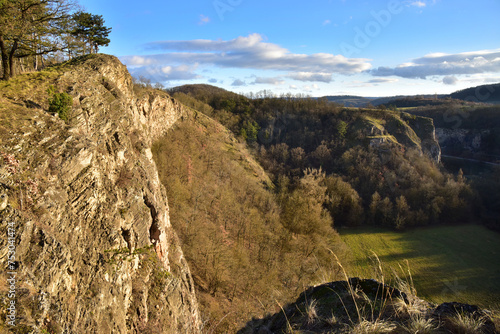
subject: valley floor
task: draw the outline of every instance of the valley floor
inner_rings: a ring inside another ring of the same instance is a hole
[[[435,303],[454,301],[473,304],[492,309],[500,309],[500,234],[478,225],[463,225],[459,226],[446,226],[422,228],[404,232],[399,232],[378,228],[344,229],[339,230],[341,237],[350,249],[349,253],[348,274],[353,277],[357,276],[365,278],[378,277],[376,270],[373,253],[377,255],[381,261],[386,281],[395,270],[401,278],[408,277],[408,271],[407,260],[418,296]]]

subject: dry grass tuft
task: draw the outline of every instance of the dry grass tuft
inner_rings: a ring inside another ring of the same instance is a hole
[[[333,312],[332,312],[331,316],[325,319],[324,318],[325,323],[332,327],[336,326],[339,322],[339,321]]]
[[[438,330],[439,325],[434,322],[433,319],[427,318],[421,315],[416,315],[411,318],[407,325],[401,327],[403,333],[412,334],[428,334],[439,333]]]
[[[384,321],[379,320],[372,322],[365,320],[363,320],[357,324],[350,329],[350,334],[372,334],[393,333],[396,329],[396,325],[390,322]]]
[[[483,316],[478,316],[474,314],[460,313],[455,314],[455,316],[447,318],[446,322],[447,328],[453,331],[453,333],[460,334],[473,334],[482,333],[482,328],[485,324],[487,319]]]
[[[306,310],[305,308],[306,314],[306,322],[308,325],[312,324],[318,319],[317,308],[317,301],[313,299],[306,304]]]

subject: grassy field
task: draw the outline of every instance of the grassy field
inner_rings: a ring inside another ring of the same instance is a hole
[[[347,265],[349,275],[370,278],[376,275],[372,252],[376,253],[382,263],[386,279],[391,275],[393,268],[402,276],[399,264],[407,269],[405,260],[408,260],[415,286],[417,290],[417,295],[429,301],[437,303],[448,301],[455,301],[478,305],[494,309],[500,309],[500,235],[481,226],[472,225],[448,226],[417,229],[405,232],[398,232],[381,229],[345,229],[340,231],[341,237],[350,249],[349,254],[350,259]]]

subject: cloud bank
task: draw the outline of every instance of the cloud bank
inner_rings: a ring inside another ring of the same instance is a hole
[[[194,64],[202,66],[214,66],[222,68],[232,68],[266,70],[271,70],[288,72],[289,77],[304,81],[314,81],[329,82],[333,74],[342,74],[346,75],[359,73],[368,70],[371,66],[367,59],[357,58],[347,58],[343,56],[326,53],[302,54],[293,53],[286,49],[276,44],[264,42],[263,36],[255,33],[245,37],[241,36],[231,40],[208,40],[162,41],[150,43],[145,46],[146,50],[156,54],[141,56],[130,56],[122,57],[123,62],[132,68],[137,67],[147,68],[153,72],[167,65],[175,64],[179,65]],[[169,51],[168,53],[158,53],[156,52]],[[175,80],[172,76],[169,80]]]
[[[486,50],[453,54],[436,53],[427,55],[423,57],[415,59],[408,63],[402,64],[394,68],[386,67],[379,67],[369,72],[375,76],[397,76],[405,78],[418,78],[425,79],[429,76],[449,76],[465,74],[476,74],[483,73],[500,72],[500,48],[493,50]]]
[[[191,66],[187,65],[169,66],[170,65],[161,66],[163,65],[141,66],[129,68],[131,75],[135,77],[144,77],[149,79],[155,82],[161,82],[175,80],[188,80],[202,78],[194,72],[198,66],[196,64]]]

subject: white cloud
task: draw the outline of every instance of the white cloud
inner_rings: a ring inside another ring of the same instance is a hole
[[[388,78],[378,78],[376,79],[372,79],[367,82],[369,83],[376,84],[385,83],[389,83],[398,82],[399,80],[400,79]]]
[[[251,84],[263,84],[280,85],[285,83],[285,81],[283,79],[275,77],[256,77],[254,82]]]
[[[449,85],[455,85],[459,80],[454,76],[445,76],[442,81],[444,84]]]
[[[413,7],[422,8],[433,5],[438,1],[436,0],[408,0],[404,2],[408,7],[413,6]]]
[[[298,72],[296,73],[292,73],[288,75],[289,78],[300,81],[322,82],[324,82],[328,83],[334,80],[332,78],[332,73],[326,73],[318,72],[320,73],[308,72]]]
[[[411,62],[402,64],[394,68],[384,67],[376,68],[370,72],[375,76],[397,76],[407,78],[419,78],[424,79],[428,76],[438,75],[439,76],[448,76],[464,74],[493,73],[500,72],[500,48],[493,50],[486,50],[453,54],[438,53],[430,54],[420,58],[415,59]]]
[[[190,66],[186,65],[172,66],[164,66],[154,65],[152,66],[142,66],[129,69],[131,74],[136,77],[142,76],[147,78],[155,82],[160,82],[174,80],[189,80],[198,78],[202,77],[194,73],[197,67],[197,65]]]
[[[412,1],[408,4],[411,6],[415,6],[420,8],[425,7],[426,7],[426,3],[421,1]]]
[[[331,20],[327,20],[329,19],[325,20],[324,20],[322,24],[323,26],[330,25],[331,24]]]
[[[311,92],[319,90],[319,86],[316,84],[311,84],[313,85],[308,85],[302,86],[302,90],[306,92]]]
[[[210,18],[209,17],[202,14],[201,13],[200,18],[198,24],[201,25],[208,24],[210,22]]]
[[[255,33],[245,37],[241,36],[231,40],[197,40],[175,41],[163,41],[146,44],[146,49],[152,51],[173,51],[168,53],[153,54],[144,56],[127,56],[121,58],[129,67],[140,66],[147,66],[171,64],[196,64],[226,68],[238,68],[268,70],[287,71],[293,74],[304,73],[311,73],[310,78],[314,77],[312,73],[316,74],[320,81],[325,81],[325,77],[334,73],[343,74],[354,74],[368,70],[371,66],[367,59],[359,58],[347,58],[341,55],[336,55],[327,53],[303,54],[292,53],[288,50],[276,44],[264,42],[261,35]]]

